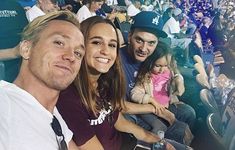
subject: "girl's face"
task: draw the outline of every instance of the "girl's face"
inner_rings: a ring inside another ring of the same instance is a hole
[[[117,44],[118,46],[117,40],[117,36],[115,30],[110,24],[103,23],[99,23],[95,25],[91,28],[91,29],[88,36],[87,41],[85,44],[86,48],[86,52],[85,57],[90,73],[95,74],[99,74],[108,72],[110,68],[111,68],[115,61],[117,56]]]
[[[153,74],[158,74],[166,72],[164,71],[169,71],[169,69],[166,57],[164,56],[156,60],[153,66],[152,71]]]

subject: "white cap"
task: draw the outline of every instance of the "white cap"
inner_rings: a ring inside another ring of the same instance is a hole
[[[179,8],[175,8],[173,11],[173,14],[176,16],[180,15],[182,12],[183,11]]]

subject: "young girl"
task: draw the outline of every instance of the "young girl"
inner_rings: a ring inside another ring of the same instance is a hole
[[[145,104],[150,103],[155,107],[157,116],[153,114],[148,114],[141,115],[139,116],[151,126],[153,127],[152,132],[156,133],[159,130],[164,130],[168,132],[170,127],[171,129],[173,124],[175,129],[176,126],[178,128],[170,131],[181,136],[186,136],[187,125],[184,123],[188,123],[180,118],[185,114],[179,114],[177,109],[181,109],[180,107],[176,107],[171,105],[174,101],[181,105],[187,105],[178,101],[177,96],[173,94],[174,88],[174,83],[172,79],[179,74],[174,75],[173,72],[176,72],[176,63],[171,54],[170,53],[169,49],[166,44],[159,42],[156,49],[150,57],[146,59],[141,68],[136,79],[136,83],[130,94],[132,101],[139,103]],[[181,141],[176,138],[176,140],[173,135],[168,138],[172,138],[177,141]],[[178,132],[180,128],[183,129],[181,133]],[[178,120],[181,120],[176,122],[175,115]],[[159,124],[158,128],[155,124]],[[178,126],[182,123],[182,127]]]
[[[158,109],[166,111],[164,109],[169,107],[170,101],[170,91],[172,91],[170,84],[174,85],[171,79],[174,77],[173,73],[176,68],[175,62],[172,57],[169,51],[169,50],[165,44],[159,42],[157,48],[151,56],[145,61],[143,65],[142,65],[137,77],[135,87],[132,89],[131,94],[131,98],[134,102],[143,103],[150,103],[155,106],[156,110]],[[174,100],[178,101],[177,97],[175,95],[172,100]],[[174,117],[173,113],[171,117]]]

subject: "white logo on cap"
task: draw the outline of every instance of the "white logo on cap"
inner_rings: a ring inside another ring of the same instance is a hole
[[[158,23],[159,18],[158,15],[157,17],[153,18],[152,23],[158,25],[159,21]]]

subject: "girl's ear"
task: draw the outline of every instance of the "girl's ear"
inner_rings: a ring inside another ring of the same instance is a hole
[[[32,45],[30,41],[24,40],[25,41],[21,41],[19,48],[19,52],[21,56],[22,56],[24,60],[27,60],[31,57],[30,56],[31,51],[30,50]]]

